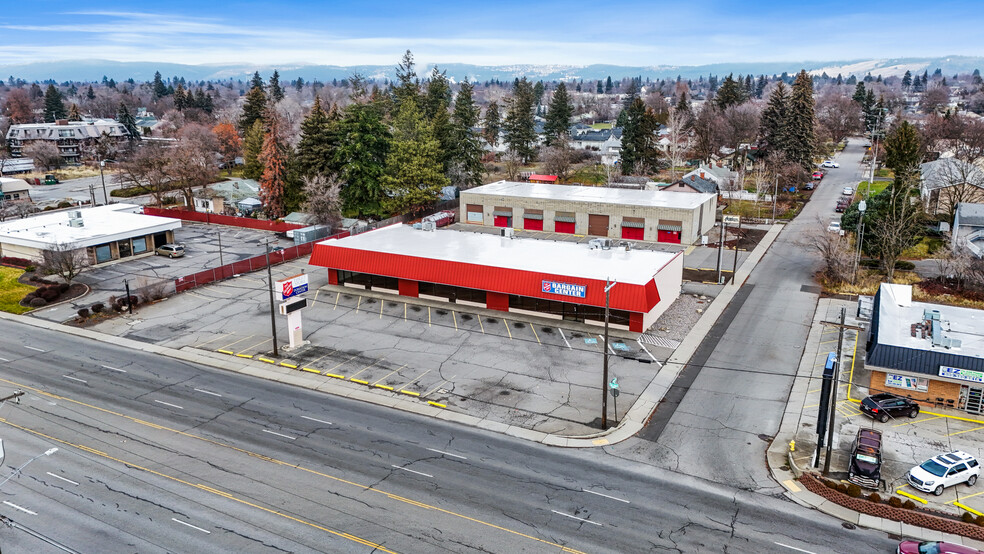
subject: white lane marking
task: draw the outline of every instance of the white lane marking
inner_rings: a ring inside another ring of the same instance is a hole
[[[609,341],[608,344],[608,348],[611,354],[613,355],[617,355],[617,354],[613,348],[611,342],[613,341]],[[604,342],[604,336],[602,335],[598,335],[599,339],[603,342]]]
[[[332,425],[332,423],[330,422],[306,416],[301,416],[301,418],[321,423],[328,425]]]
[[[654,361],[658,363],[658,361],[648,350],[644,345],[642,342],[637,339],[636,341],[639,345],[643,351],[645,351],[648,356]]]
[[[292,440],[296,440],[296,437],[294,437],[287,435],[275,432],[265,429],[263,429],[263,433],[264,432]]]
[[[430,478],[433,478],[433,475],[428,474],[395,465],[392,465],[392,467],[398,469]]]
[[[79,483],[49,472],[46,472],[46,474],[52,477],[59,479],[77,486],[79,486]]]
[[[800,552],[806,553],[809,554],[816,554],[811,551],[806,550],[791,546],[782,543],[776,542],[774,542],[774,544],[790,549]]]
[[[188,523],[178,520],[175,518],[171,518],[172,520],[173,521],[186,526],[197,530],[207,534],[208,534],[212,533],[209,531]]]
[[[16,509],[31,515],[37,515],[37,513],[17,505],[7,501],[4,501],[3,503]]]
[[[44,352],[44,350],[39,348],[37,348],[30,346],[24,345],[24,347],[29,349],[41,352]]]
[[[0,358],[0,361],[7,362],[11,361],[5,358]]]
[[[562,329],[558,328],[558,330],[560,333],[565,343],[569,349],[573,349],[572,348]]]
[[[427,448],[428,451],[430,451],[457,458],[467,460],[467,458],[463,456],[431,448]]]
[[[67,375],[63,375],[64,378],[75,381],[88,384],[87,383],[87,381],[69,376]]]
[[[102,367],[108,369],[118,372],[126,373],[128,371],[121,369],[105,365],[102,365]]]
[[[156,403],[158,403],[172,407],[179,409],[185,409],[182,407],[177,405],[162,401],[158,400],[155,400]]]
[[[554,513],[560,515],[577,520],[583,522],[592,524],[598,526],[603,525],[600,523],[581,518],[554,510],[550,510]]]
[[[630,503],[630,501],[623,499],[611,496],[590,490],[582,489],[582,492],[590,493],[607,498],[625,503]]]
[[[214,396],[221,397],[223,396],[220,394],[201,389],[195,388],[194,390],[198,392]]]

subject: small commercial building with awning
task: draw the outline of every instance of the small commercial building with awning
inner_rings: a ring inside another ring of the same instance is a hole
[[[717,196],[711,193],[677,194],[672,192],[500,181],[460,192],[460,221],[467,224],[569,234],[680,244],[694,244],[714,226],[717,206]]]
[[[609,248],[559,241],[506,237],[452,230],[419,230],[405,225],[393,225],[372,231],[339,239],[329,239],[315,245],[309,264],[327,268],[329,284],[385,291],[404,296],[428,298],[507,312],[525,312],[558,319],[597,323],[604,322],[606,281],[616,282],[609,294],[610,324],[637,332],[646,331],[680,294],[682,284],[683,252],[672,253],[621,248]]]

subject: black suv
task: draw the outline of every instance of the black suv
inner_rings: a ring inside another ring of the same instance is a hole
[[[882,393],[866,397],[860,404],[860,410],[867,415],[883,423],[887,422],[890,418],[906,416],[913,418],[917,417],[919,413],[919,405],[910,399],[887,393]]]

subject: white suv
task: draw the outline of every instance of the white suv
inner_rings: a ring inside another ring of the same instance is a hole
[[[932,492],[939,497],[943,492],[944,488],[964,482],[969,486],[973,486],[976,482],[980,472],[980,465],[974,457],[962,451],[956,451],[936,456],[918,466],[911,469],[908,475],[908,483],[915,488],[924,492]]]

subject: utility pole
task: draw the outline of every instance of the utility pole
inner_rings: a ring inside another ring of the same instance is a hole
[[[723,252],[725,237],[727,229],[722,216],[722,220],[720,223],[720,236],[717,260],[717,283],[722,284],[722,274]]]
[[[733,269],[732,278],[732,284],[734,284],[736,276],[737,268],[738,254],[740,238],[741,226],[741,220],[739,217],[738,228],[736,235],[735,246],[735,253]]]
[[[273,356],[279,356],[276,332],[273,283],[272,278],[272,271],[270,265],[270,245],[269,240],[266,243],[266,260],[268,275],[270,312],[273,349]],[[607,367],[607,359],[606,361],[606,369]]]
[[[129,316],[133,314],[132,307],[132,303],[131,298],[130,291],[127,279],[124,279],[125,288],[127,297],[127,303]]]
[[[884,112],[880,111],[876,120],[875,126],[872,130],[872,157],[870,169],[870,175],[866,189],[865,198],[870,198],[870,190],[871,186],[874,181],[874,175],[875,171],[878,146],[879,131],[881,126],[881,119]]]
[[[222,251],[221,234],[221,228],[217,227],[218,244],[219,250],[220,262],[220,266],[224,266],[223,259]]]
[[[858,274],[864,235],[864,217],[866,210],[866,200],[861,200],[858,207],[859,213],[859,228],[857,238],[857,250],[854,259],[854,265],[852,283],[856,283]]]
[[[861,328],[857,326],[846,325],[846,308],[841,308],[839,323],[823,321],[820,324],[837,326],[839,328],[838,337],[838,343],[834,368],[831,392],[830,396],[828,413],[829,413],[825,451],[824,467],[823,472],[825,475],[829,473],[835,418],[836,414],[835,409],[837,401],[837,392],[839,380],[839,375],[842,364],[842,357],[844,334],[845,329],[852,329],[860,332]]]
[[[0,398],[0,406],[7,400],[17,399],[16,402],[19,403],[19,398],[25,394],[22,390],[17,390],[12,394],[6,397]]]
[[[100,168],[100,175],[102,183],[102,186],[104,194],[104,201],[107,206],[109,203],[108,195],[105,182],[104,173],[105,160],[100,160],[99,164]]]
[[[602,395],[602,409],[601,424],[602,430],[607,429],[607,411],[609,360],[608,344],[609,340],[609,319],[610,291],[617,282],[613,280],[606,280],[605,295],[604,335],[603,360],[603,381],[601,389]]]

